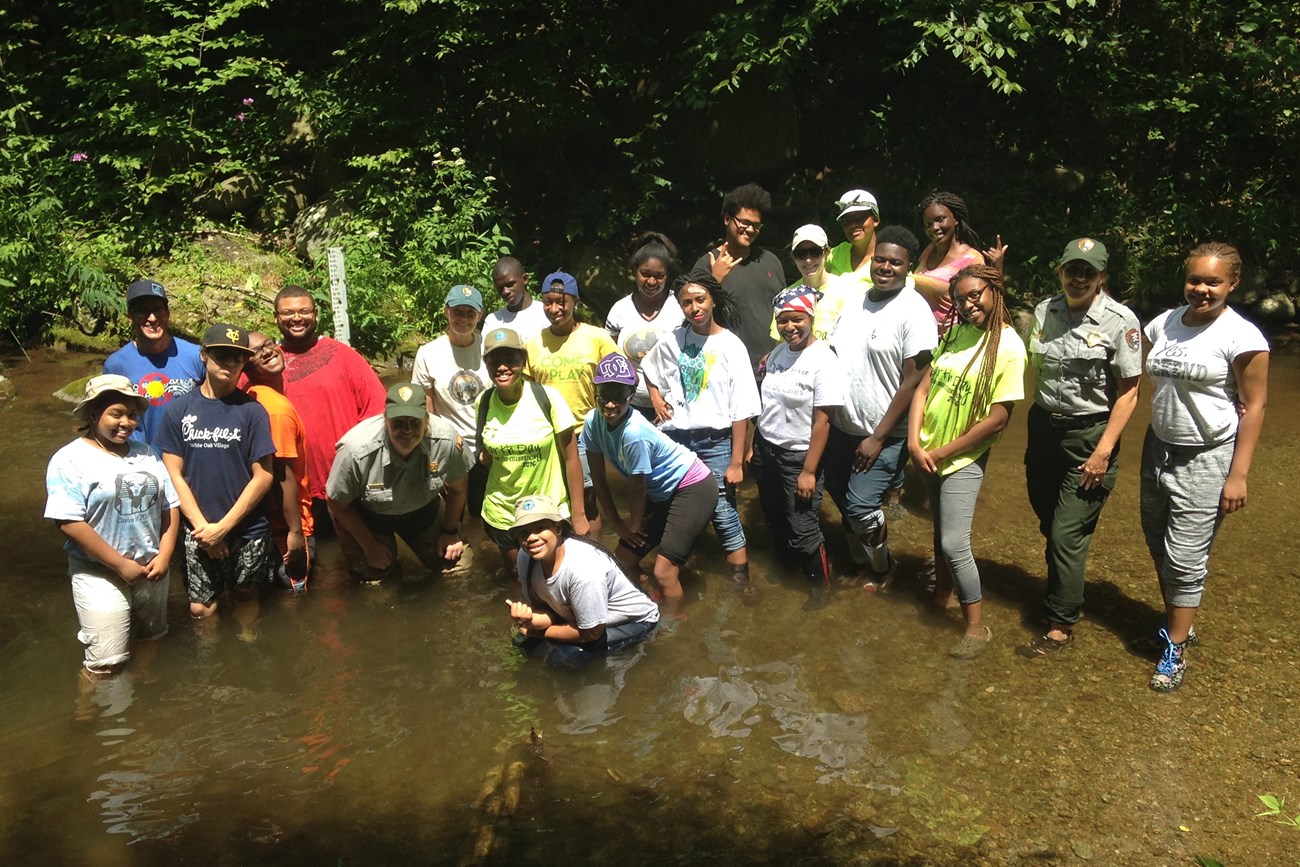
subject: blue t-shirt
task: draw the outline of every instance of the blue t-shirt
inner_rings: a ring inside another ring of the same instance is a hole
[[[149,446],[131,441],[127,456],[119,457],[78,438],[62,448],[51,458],[47,471],[47,499],[44,517],[59,521],[85,522],[115,551],[141,565],[146,565],[157,555],[161,538],[163,511],[178,506],[178,499],[167,471]],[[68,539],[64,546],[70,557],[70,568],[76,571],[99,571],[106,568]]]
[[[155,446],[166,406],[174,399],[195,389],[205,378],[206,372],[198,345],[174,336],[167,350],[157,355],[143,355],[133,340],[107,358],[103,367],[105,373],[125,375],[140,394],[148,399],[150,408],[143,414],[140,423],[131,438]]]
[[[625,476],[646,475],[646,492],[651,501],[662,502],[671,499],[690,469],[698,459],[695,453],[670,439],[637,412],[629,410],[622,423],[612,430],[598,409],[593,409],[586,418],[581,435],[582,443],[589,454],[602,454]]]
[[[210,521],[220,520],[235,503],[252,477],[252,465],[262,458],[273,455],[275,451],[267,412],[253,397],[238,389],[221,400],[206,398],[198,388],[172,400],[167,407],[156,445],[165,454],[179,455],[184,461],[182,476],[190,488],[204,517]],[[263,503],[259,503],[230,534],[231,538],[256,538],[268,534],[270,526]]]

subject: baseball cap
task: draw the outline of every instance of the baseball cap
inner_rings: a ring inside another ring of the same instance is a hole
[[[484,309],[482,293],[476,288],[466,284],[458,284],[450,289],[447,295],[445,303],[447,307],[470,306],[481,313]]]
[[[873,194],[865,190],[855,189],[847,191],[836,203],[836,207],[840,209],[837,220],[849,214],[868,211],[875,215],[879,220],[879,207],[876,199]]]
[[[626,357],[616,352],[605,355],[597,364],[593,380],[594,385],[613,383],[634,387],[637,385],[637,374]]]
[[[516,331],[506,328],[499,328],[487,332],[483,334],[482,354],[485,356],[498,349],[503,349],[525,350],[524,342]]]
[[[149,408],[149,402],[145,397],[137,392],[127,377],[119,374],[100,374],[89,379],[86,383],[83,398],[74,407],[71,413],[81,420],[89,424],[88,407],[95,399],[104,394],[111,393],[122,396],[125,403],[134,404],[141,414]]]
[[[823,249],[829,246],[828,236],[822,228],[815,224],[805,224],[795,231],[790,248],[793,252],[801,243],[810,242]]]
[[[427,413],[424,392],[411,383],[399,383],[392,386],[387,393],[384,414],[387,419],[406,418],[423,419]]]
[[[551,286],[557,282],[562,284],[562,293],[576,297],[580,296],[577,279],[567,272],[558,271],[548,274],[542,283],[540,289],[542,293],[555,291]]]
[[[514,521],[510,529],[528,525],[543,520],[562,522],[566,519],[560,512],[558,506],[551,498],[544,495],[532,495],[520,499],[516,504]]]
[[[216,348],[231,348],[241,350],[251,355],[248,331],[238,326],[227,323],[218,323],[209,327],[203,335],[201,345],[203,349]]]
[[[1108,254],[1105,246],[1100,241],[1087,237],[1083,237],[1072,241],[1067,244],[1061,258],[1057,264],[1058,268],[1072,261],[1082,261],[1092,266],[1099,272],[1105,272],[1108,259]]]
[[[168,297],[163,286],[157,282],[141,279],[128,285],[126,299],[128,307],[137,299],[156,297],[168,302]]]

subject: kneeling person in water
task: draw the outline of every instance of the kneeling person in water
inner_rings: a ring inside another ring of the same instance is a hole
[[[350,571],[368,583],[399,574],[395,537],[400,535],[427,569],[435,572],[460,559],[465,548],[458,528],[467,493],[467,474],[473,460],[467,444],[444,419],[428,415],[422,389],[409,383],[400,383],[389,388],[384,413],[362,421],[340,439],[327,485],[328,504]],[[446,499],[439,522],[439,502]]]
[[[536,495],[519,500],[511,533],[520,546],[517,563],[523,601],[507,601],[521,648],[553,665],[573,668],[651,636],[659,624],[659,608],[631,583],[616,560],[599,544],[574,535],[555,502],[546,496]]]

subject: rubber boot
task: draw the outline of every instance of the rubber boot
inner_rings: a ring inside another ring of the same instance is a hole
[[[810,596],[803,606],[803,610],[808,611],[817,610],[829,605],[831,590],[828,564],[824,544],[807,556],[804,565],[804,571],[809,581],[810,587]]]

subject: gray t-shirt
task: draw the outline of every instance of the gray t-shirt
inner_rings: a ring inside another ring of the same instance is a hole
[[[560,566],[549,579],[544,576],[540,565],[521,549],[517,561],[517,572],[526,599],[534,606],[539,602],[548,607],[567,623],[579,629],[590,629],[602,624],[607,627],[632,622],[657,622],[659,618],[658,606],[630,582],[612,555],[596,544],[579,538],[569,537],[564,544],[564,554]]]
[[[750,356],[751,367],[756,367],[759,359],[777,343],[771,336],[774,296],[787,287],[781,259],[771,251],[754,246],[749,257],[735,265],[722,285],[732,300],[733,318],[727,324],[728,329],[741,338]],[[710,256],[716,249],[705,253],[694,264],[690,273],[693,278],[711,276]]]

